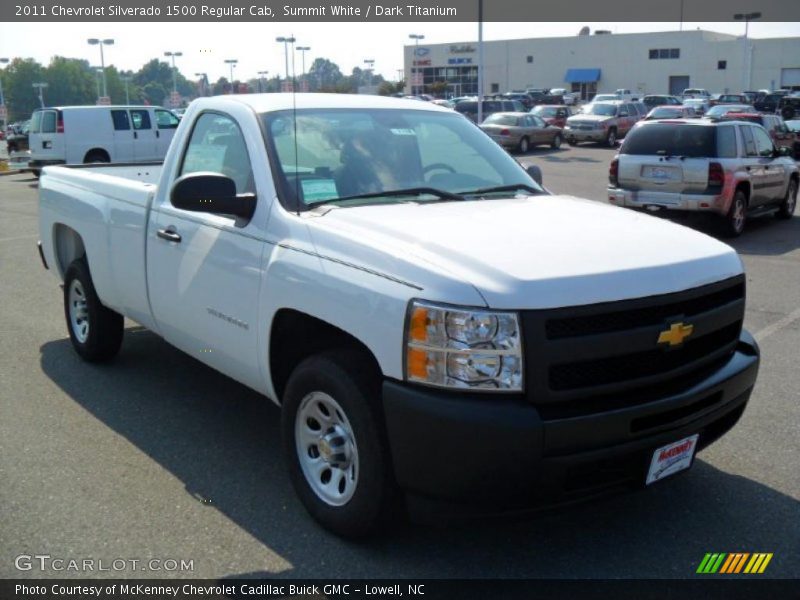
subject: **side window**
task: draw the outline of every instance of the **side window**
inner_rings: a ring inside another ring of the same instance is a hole
[[[717,158],[737,158],[737,146],[734,126],[725,126],[717,128]]]
[[[535,116],[531,117],[534,122],[533,125],[539,128],[544,128],[546,125],[544,121],[539,117],[538,116]]]
[[[254,193],[255,189],[251,165],[244,138],[238,126],[230,117],[214,113],[204,113],[196,120],[184,156],[180,174],[207,171],[224,174],[235,181],[237,193]]]
[[[140,110],[131,110],[130,114],[133,125],[134,130],[147,130],[151,129],[151,124],[149,112],[145,109]]]
[[[751,130],[752,128],[748,126],[741,126],[740,129],[744,142],[745,156],[752,157],[758,156],[754,139]]]
[[[567,117],[567,113],[565,109],[558,109],[556,114],[557,118],[565,118]]]
[[[45,111],[42,116],[41,127],[41,133],[56,133],[56,111]]]
[[[116,131],[123,131],[130,130],[130,124],[128,114],[128,112],[124,110],[112,110],[111,115],[113,124]]]
[[[171,112],[165,110],[155,109],[155,115],[156,123],[158,129],[174,129],[178,127],[179,119]]]
[[[759,156],[766,157],[772,156],[774,149],[772,141],[768,134],[762,128],[756,127],[751,127],[755,139],[756,149]]]

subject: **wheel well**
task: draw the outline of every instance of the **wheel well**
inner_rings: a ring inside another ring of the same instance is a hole
[[[58,269],[62,279],[69,265],[75,260],[82,257],[86,254],[84,245],[81,237],[74,229],[62,224],[56,224],[54,228],[54,252],[56,256]]]
[[[304,359],[324,351],[343,347],[355,349],[364,355],[365,361],[361,368],[380,375],[380,367],[373,354],[365,344],[350,334],[326,322],[301,312],[289,309],[281,309],[274,317],[270,338],[269,357],[269,367],[272,381],[278,401],[281,400],[286,384],[293,369]]]
[[[99,155],[105,158],[105,162],[110,162],[110,157],[108,153],[105,149],[101,148],[91,148],[85,155],[83,161],[85,163],[87,163],[90,156],[95,155]]]

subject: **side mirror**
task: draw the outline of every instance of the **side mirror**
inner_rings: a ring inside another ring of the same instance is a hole
[[[529,165],[526,169],[526,171],[533,180],[538,184],[542,185],[542,174],[541,170],[538,166],[534,165]]]
[[[235,216],[249,221],[255,212],[256,204],[256,194],[241,194],[237,195],[235,182],[230,178],[222,174],[209,172],[197,172],[181,176],[173,184],[170,193],[171,204],[177,208],[188,211]]]

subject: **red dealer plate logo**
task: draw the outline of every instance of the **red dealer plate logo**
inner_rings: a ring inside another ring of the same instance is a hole
[[[695,451],[699,434],[696,434],[656,449],[653,455],[645,484],[649,485],[671,475],[683,470],[687,469],[691,466]]]

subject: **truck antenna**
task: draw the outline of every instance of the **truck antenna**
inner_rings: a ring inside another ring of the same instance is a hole
[[[295,161],[295,171],[294,175],[295,189],[296,213],[299,218],[300,210],[300,195],[299,170],[297,131],[296,84],[295,58],[293,50],[292,55],[292,96],[293,118],[294,155]],[[290,39],[294,41],[294,36],[292,32]],[[293,49],[294,51],[294,44],[292,44]]]

